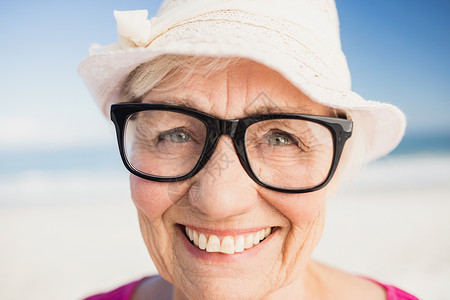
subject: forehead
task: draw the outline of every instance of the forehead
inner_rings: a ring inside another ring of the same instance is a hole
[[[189,107],[225,119],[241,118],[250,115],[265,113],[286,112],[292,112],[319,115],[330,115],[330,108],[324,106],[314,102],[277,72],[261,64],[247,60],[236,65],[231,65],[222,70],[207,75],[201,71],[189,74],[182,70],[172,78],[173,82],[185,78],[182,85],[176,84],[176,88],[170,88],[171,82],[164,83],[169,87],[162,90],[151,90],[141,102],[175,105]]]

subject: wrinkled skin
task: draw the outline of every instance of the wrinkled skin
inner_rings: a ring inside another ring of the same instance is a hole
[[[163,278],[174,285],[175,299],[298,299],[316,297],[320,291],[318,276],[310,257],[322,234],[324,226],[326,197],[337,186],[338,178],[334,178],[326,187],[316,192],[301,194],[289,194],[276,192],[260,187],[245,172],[238,159],[229,137],[222,136],[214,153],[207,166],[191,179],[177,183],[161,183],[149,181],[131,175],[130,180],[132,198],[137,208],[143,238],[154,263]],[[330,109],[313,102],[276,72],[254,62],[247,62],[206,77],[200,74],[193,74],[188,83],[181,89],[164,92],[151,91],[142,102],[151,103],[171,102],[176,105],[185,105],[224,119],[240,118],[256,112],[267,107],[277,107],[281,111],[331,116]],[[274,233],[249,254],[244,253],[231,255],[214,253],[203,259],[193,256],[182,241],[185,237],[177,224],[189,225],[214,230],[242,229],[261,227],[278,227]],[[228,261],[214,259],[219,255],[229,257]],[[263,92],[271,101],[261,98]]]

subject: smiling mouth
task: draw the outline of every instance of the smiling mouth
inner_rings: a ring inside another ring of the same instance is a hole
[[[200,232],[184,225],[184,231],[186,236],[196,248],[209,252],[216,252],[228,254],[231,254],[243,252],[256,246],[266,239],[274,232],[275,228],[270,227],[251,233],[237,235],[217,236],[217,235]]]

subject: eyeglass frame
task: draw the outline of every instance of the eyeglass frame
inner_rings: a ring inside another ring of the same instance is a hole
[[[207,163],[212,156],[219,140],[222,135],[227,135],[231,137],[237,155],[242,166],[250,178],[262,187],[279,192],[288,193],[306,193],[316,191],[322,188],[328,184],[336,171],[345,143],[352,136],[353,123],[348,116],[344,118],[292,113],[279,113],[261,114],[253,115],[238,119],[224,120],[194,109],[180,106],[161,104],[131,103],[120,103],[111,105],[110,114],[111,119],[115,126],[120,155],[125,167],[133,174],[141,178],[157,182],[176,182],[185,180],[190,178],[197,174]],[[330,132],[333,139],[333,159],[327,177],[318,185],[311,187],[297,189],[283,188],[270,185],[260,180],[254,173],[251,167],[247,154],[245,143],[245,136],[247,128],[252,125],[259,122],[274,119],[295,119],[308,121],[316,123],[326,127]],[[195,118],[203,123],[206,128],[206,140],[201,154],[196,164],[191,171],[181,176],[169,177],[156,176],[137,170],[128,160],[125,152],[125,131],[127,122],[130,116],[135,113],[150,110],[158,110],[174,112],[184,114]]]

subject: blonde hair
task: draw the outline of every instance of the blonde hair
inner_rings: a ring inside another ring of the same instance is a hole
[[[140,102],[150,90],[163,91],[167,91],[183,87],[193,74],[200,74],[207,77],[214,73],[222,71],[227,68],[247,62],[246,58],[232,57],[227,58],[213,57],[189,56],[173,55],[167,54],[159,56],[154,59],[139,65],[128,75],[123,86],[121,98],[123,102]],[[365,159],[367,151],[367,142],[365,133],[369,128],[362,128],[363,124],[364,113],[349,110],[344,112],[350,116],[354,124],[353,128],[352,137],[347,141],[337,170],[333,179],[343,183],[348,182],[356,176],[365,164]],[[333,108],[331,110],[337,115],[337,110]]]

